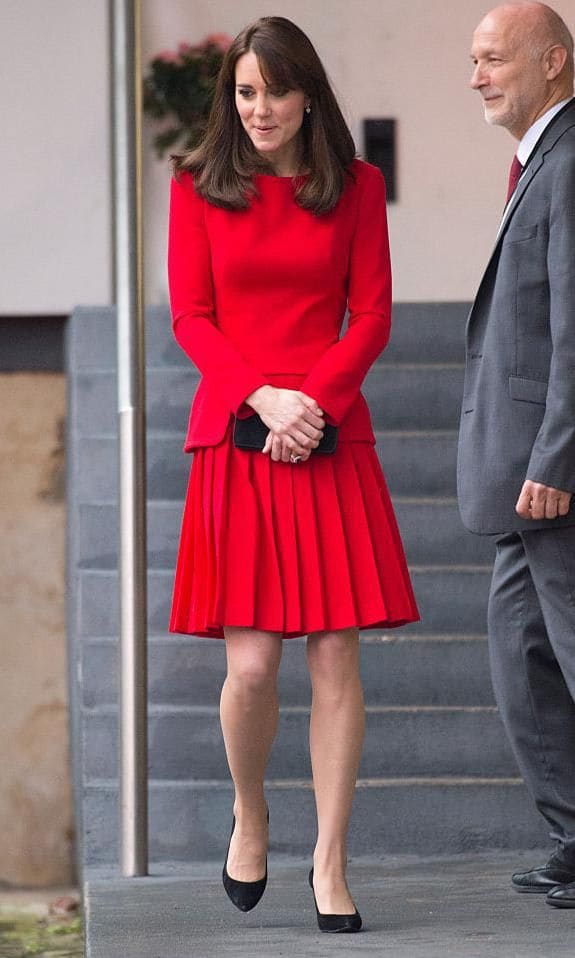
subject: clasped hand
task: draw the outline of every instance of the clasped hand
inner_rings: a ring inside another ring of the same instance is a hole
[[[315,400],[301,391],[270,386],[262,386],[246,399],[246,403],[251,406],[270,430],[262,451],[274,461],[290,462],[290,456],[298,456],[305,462],[321,440],[325,423],[323,412]]]
[[[527,479],[523,485],[520,495],[516,504],[516,511],[521,518],[534,520],[553,519],[566,515],[569,511],[572,493],[544,485]]]

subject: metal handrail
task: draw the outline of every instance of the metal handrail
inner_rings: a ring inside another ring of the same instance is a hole
[[[143,288],[141,105],[140,0],[112,0],[113,66],[115,269],[116,282],[119,434],[120,592],[120,868],[125,877],[147,875],[148,868],[147,733],[147,584],[145,406],[145,354]]]

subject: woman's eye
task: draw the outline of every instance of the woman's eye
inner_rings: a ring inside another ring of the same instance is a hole
[[[248,89],[240,89],[237,91],[239,96],[246,99],[252,96],[254,92]]]
[[[270,89],[270,93],[275,97],[282,97],[286,96],[290,91],[286,88],[277,87]]]

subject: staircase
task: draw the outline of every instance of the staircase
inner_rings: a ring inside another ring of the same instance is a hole
[[[395,505],[422,617],[421,624],[397,631],[363,633],[362,667],[367,709],[367,731],[349,843],[352,856],[394,853],[441,854],[473,849],[534,847],[545,843],[545,832],[521,784],[491,695],[485,634],[492,543],[465,533],[454,502],[456,434],[463,374],[462,348],[465,304],[396,305],[392,342],[364,385],[378,436],[378,450]],[[150,830],[152,862],[220,861],[227,842],[232,796],[218,720],[218,698],[225,667],[224,642],[166,634],[174,565],[189,459],[180,452],[196,374],[171,337],[168,310],[158,307],[148,312],[149,662]],[[73,757],[81,866],[91,869],[117,862],[117,717],[118,633],[116,405],[114,315],[112,309],[80,308],[72,315],[68,336],[69,406],[69,650]],[[268,772],[272,853],[308,856],[314,840],[314,808],[306,741],[310,693],[302,639],[286,641],[280,677],[281,721]]]

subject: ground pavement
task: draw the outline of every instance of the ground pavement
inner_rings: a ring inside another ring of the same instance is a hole
[[[318,932],[307,877],[309,862],[270,860],[268,889],[258,907],[246,916],[235,910],[223,893],[218,867],[212,864],[184,869],[190,881],[182,884],[182,869],[171,872],[159,868],[136,889],[133,909],[117,891],[118,879],[108,878],[91,888],[93,941],[96,945],[88,958],[315,958],[379,956],[398,958],[575,958],[575,910],[558,910],[547,905],[543,896],[516,894],[508,884],[511,871],[543,862],[548,851],[536,852],[473,854],[448,858],[419,859],[413,856],[351,862],[349,872],[350,884],[364,920],[365,931],[357,935],[329,936]],[[157,908],[159,888],[165,902],[159,916]],[[150,908],[141,907],[148,895]]]

